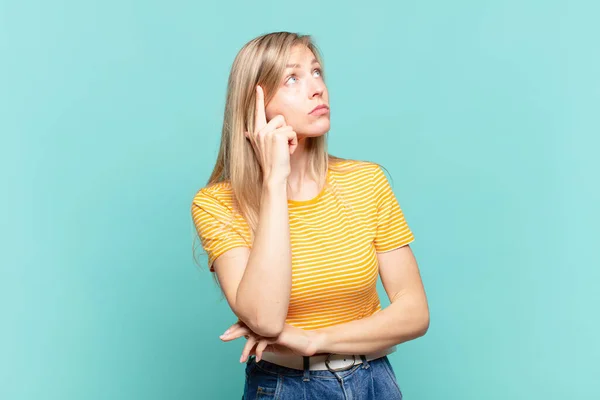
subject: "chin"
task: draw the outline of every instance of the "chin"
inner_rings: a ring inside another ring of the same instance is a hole
[[[320,121],[317,123],[312,124],[308,126],[302,130],[302,136],[307,137],[318,137],[326,134],[330,129],[330,124],[329,120],[325,121]]]

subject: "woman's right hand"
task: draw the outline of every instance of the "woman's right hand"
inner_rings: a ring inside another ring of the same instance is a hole
[[[251,143],[263,172],[263,182],[273,181],[278,182],[282,182],[286,180],[290,173],[290,156],[297,148],[298,142],[296,133],[291,126],[287,125],[283,115],[274,116],[267,124],[264,100],[264,93],[261,87],[257,85],[256,92],[256,105],[254,131],[253,133],[245,132],[246,137]]]

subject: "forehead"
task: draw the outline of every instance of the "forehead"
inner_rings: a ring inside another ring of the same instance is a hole
[[[303,45],[294,45],[290,51],[289,60],[290,63],[299,63],[303,62],[310,63],[316,57],[313,53],[307,46]]]

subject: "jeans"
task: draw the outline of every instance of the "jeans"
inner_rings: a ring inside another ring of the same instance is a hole
[[[245,370],[246,378],[242,400],[259,400],[263,399],[276,400],[343,400],[402,400],[402,395],[394,371],[387,356],[382,357],[366,362],[356,364],[348,369],[338,372],[330,370],[298,370],[282,366],[263,360],[257,363],[253,355],[247,361]]]

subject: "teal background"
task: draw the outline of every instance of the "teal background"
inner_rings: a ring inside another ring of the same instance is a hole
[[[431,326],[426,336],[404,344],[390,357],[406,399],[600,399],[599,293],[600,261],[598,254],[600,57],[598,49],[600,5],[595,1],[485,1],[283,2],[106,1],[0,1],[0,166],[2,170],[0,280],[0,399],[238,399],[243,389],[243,366],[237,362],[243,342],[221,343],[218,337],[234,319],[209,274],[204,255],[195,264],[192,254],[194,231],[189,211],[193,194],[204,185],[216,158],[228,70],[240,46],[257,35],[278,29],[313,34],[324,55],[332,108],[331,152],[339,156],[377,161],[390,170],[393,187],[416,238],[412,246],[420,266],[431,309]],[[380,285],[382,304],[389,304]]]

